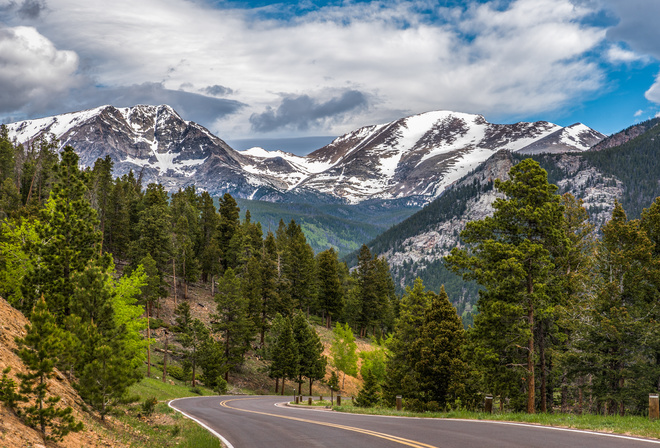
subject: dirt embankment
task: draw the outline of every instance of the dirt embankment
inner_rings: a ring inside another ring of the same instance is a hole
[[[39,432],[25,425],[11,410],[0,404],[0,447],[5,448],[34,447],[34,448],[45,447],[78,448],[82,446],[87,447],[125,447],[126,445],[109,434],[109,428],[120,423],[110,417],[107,422],[103,424],[97,419],[83,410],[83,402],[66,378],[57,369],[54,376],[49,382],[49,389],[51,394],[62,397],[60,403],[64,406],[72,406],[75,419],[83,422],[85,428],[82,432],[69,434],[59,443],[44,443]],[[9,375],[18,383],[15,376],[17,372],[25,372],[24,365],[15,352],[16,347],[15,338],[25,336],[25,326],[28,322],[22,313],[10,306],[6,300],[0,298],[0,372],[8,366],[12,368]]]

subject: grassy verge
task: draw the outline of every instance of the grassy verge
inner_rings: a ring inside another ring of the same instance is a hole
[[[116,415],[123,429],[120,436],[123,442],[135,447],[155,448],[160,447],[209,448],[222,448],[222,443],[218,439],[196,423],[170,408],[167,403],[170,399],[201,395],[214,395],[213,391],[205,388],[198,388],[196,394],[188,385],[165,383],[157,379],[145,378],[131,388],[130,394],[140,398],[137,403],[127,406]],[[155,406],[152,413],[144,412],[143,403],[150,398],[155,398],[159,401]]]
[[[375,407],[371,408],[358,408],[349,402],[332,408],[337,411],[362,414],[400,416],[428,418],[447,418],[517,422],[585,430],[660,439],[660,422],[650,422],[648,417],[636,416],[606,416],[589,414],[579,415],[558,413],[548,414],[502,413],[489,414],[467,411],[460,411],[416,413],[407,411],[397,411],[392,408]]]

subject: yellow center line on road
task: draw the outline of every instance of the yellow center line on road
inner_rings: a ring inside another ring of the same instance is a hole
[[[243,412],[268,416],[280,418],[295,421],[336,428],[359,433],[376,437],[412,447],[417,448],[437,448],[435,446],[396,436],[383,433],[345,425],[317,421],[294,417],[280,415],[257,411],[242,409],[230,406],[227,403],[234,401],[240,401],[254,399],[256,398],[244,398],[240,399],[233,399],[222,401],[220,405],[226,408]]]

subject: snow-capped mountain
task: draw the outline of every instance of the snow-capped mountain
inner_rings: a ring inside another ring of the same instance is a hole
[[[61,146],[70,145],[76,148],[83,166],[92,166],[99,157],[110,156],[114,162],[114,175],[122,175],[131,170],[142,174],[143,183],[160,182],[171,191],[192,184],[215,195],[228,192],[238,197],[284,202],[293,195],[312,194],[325,200],[353,203],[374,199],[407,199],[418,205],[426,204],[441,194],[447,186],[455,182],[499,150],[535,153],[584,151],[602,139],[603,135],[579,123],[565,128],[544,121],[506,125],[488,123],[483,116],[446,111],[436,111],[412,116],[389,123],[364,127],[336,139],[328,145],[304,157],[280,151],[265,151],[259,147],[237,152],[202,126],[183,119],[169,105],[123,108],[105,106],[85,111],[8,124],[9,136],[24,144],[50,132],[60,140]]]

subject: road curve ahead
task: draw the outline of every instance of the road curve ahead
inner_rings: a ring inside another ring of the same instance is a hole
[[[660,447],[660,440],[651,440],[521,424],[483,421],[356,415],[317,409],[308,409],[283,406],[288,397],[274,396],[242,397],[225,396],[221,397],[194,397],[174,400],[169,404],[222,437],[225,443],[236,448],[295,448],[300,447],[353,448],[472,448],[560,447],[583,448],[647,448]]]

